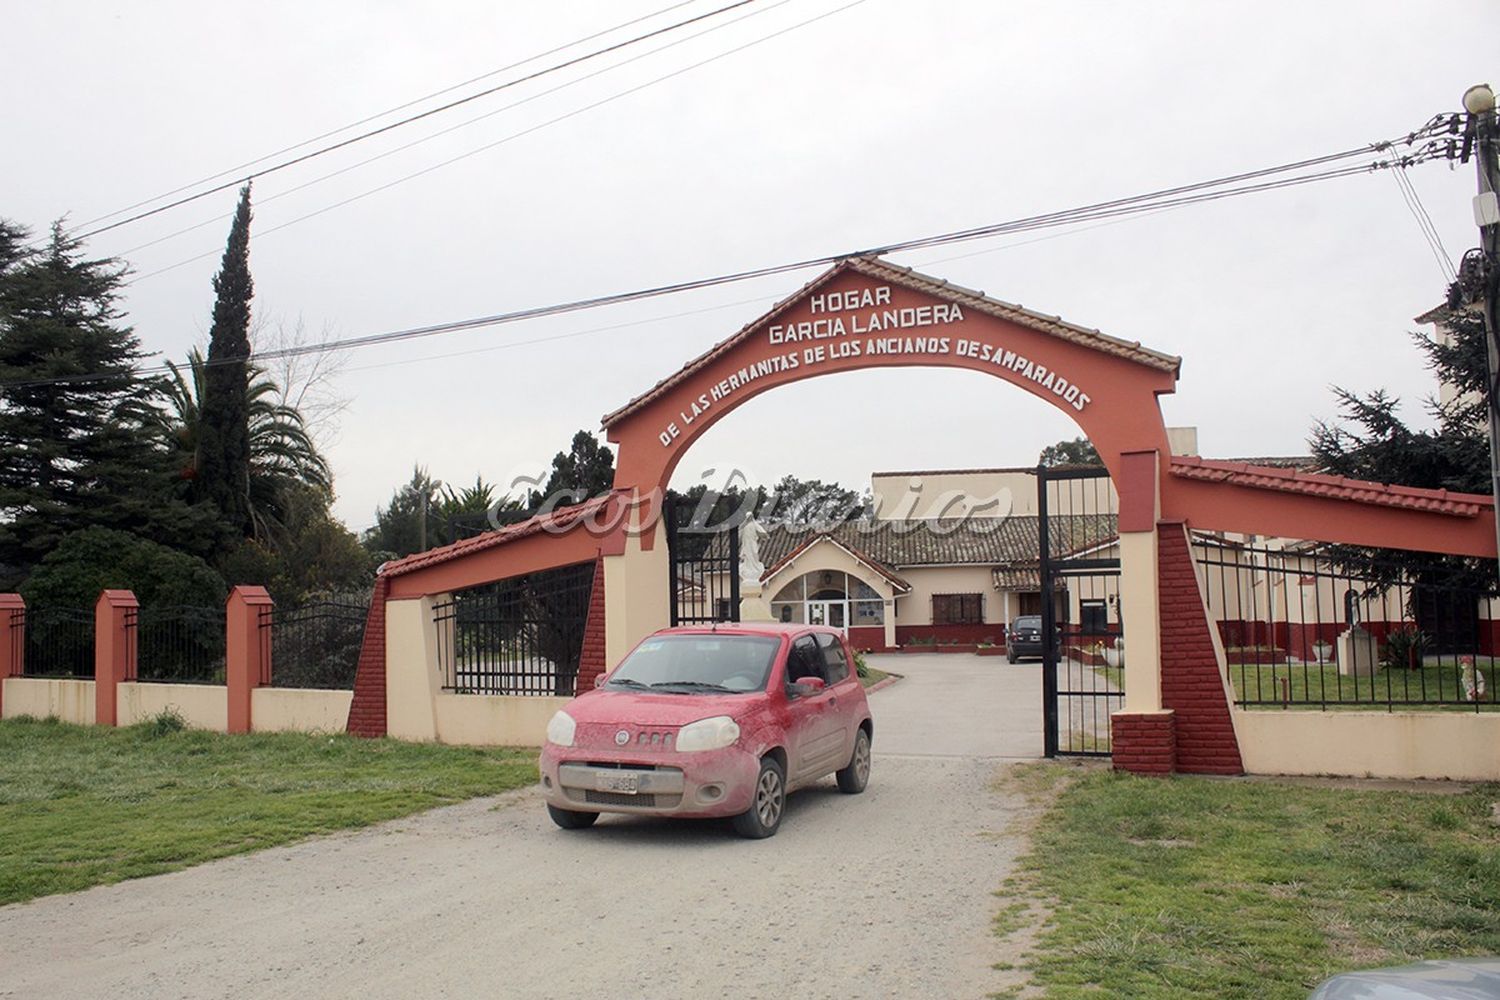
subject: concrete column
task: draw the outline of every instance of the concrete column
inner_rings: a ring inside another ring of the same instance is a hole
[[[1160,604],[1158,586],[1158,538],[1154,529],[1146,532],[1121,532],[1120,538],[1121,583],[1120,610],[1124,642],[1125,713],[1154,712],[1162,710],[1161,687]]]
[[[1159,573],[1157,523],[1161,515],[1160,492],[1160,456],[1156,451],[1127,453],[1121,456],[1119,480],[1115,485],[1119,501],[1118,527],[1121,570],[1120,615],[1124,637],[1125,713],[1156,712],[1162,710]]]
[[[604,555],[606,593],[606,661],[611,665],[617,664],[645,635],[668,625],[670,616],[669,579],[670,564],[664,526],[659,520],[653,529],[656,538],[650,551],[641,549],[641,536],[631,535],[625,539],[623,552],[618,555]]]
[[[387,735],[403,739],[429,742],[437,740],[436,701],[442,686],[438,656],[438,634],[433,619],[434,606],[447,598],[445,594],[410,599],[388,600],[385,605],[385,686]]]
[[[136,679],[135,617],[140,607],[135,595],[127,590],[103,590],[95,605],[95,720],[98,725],[117,725],[117,687],[120,683]]]
[[[5,678],[15,676],[21,676],[24,670],[25,602],[19,594],[4,593],[0,595],[0,717],[3,717],[3,695]]]
[[[227,732],[232,733],[249,733],[252,727],[251,708],[253,688],[269,686],[271,680],[271,656],[269,628],[262,636],[261,622],[263,613],[268,613],[274,605],[266,589],[256,586],[235,586],[226,600],[226,651],[225,672],[227,691]]]

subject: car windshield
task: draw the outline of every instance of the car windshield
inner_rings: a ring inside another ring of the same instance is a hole
[[[740,693],[764,689],[780,640],[774,637],[741,635],[686,634],[655,636],[644,641],[609,675],[608,686],[620,688],[663,690],[672,693]]]

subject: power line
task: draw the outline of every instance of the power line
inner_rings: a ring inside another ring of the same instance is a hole
[[[241,357],[219,359],[211,363],[230,364],[358,348],[583,311],[829,265],[853,257],[886,255],[1089,221],[1158,212],[1166,209],[1355,175],[1423,161],[1431,156],[1424,150],[1415,155],[1331,168],[1320,172],[1268,180],[1262,178],[1294,170],[1305,164],[1323,164],[1431,137],[1425,128],[1402,139],[1379,142],[1334,154],[1056,212],[856,250],[646,288],[460,320],[296,346]],[[1,383],[7,389],[63,384],[102,377],[104,372],[42,379],[20,380]],[[167,371],[165,365],[137,369],[142,374]]]
[[[75,228],[85,228],[229,175],[242,171],[273,158],[281,156],[452,92],[615,32],[691,4],[698,0],[681,0],[676,3],[644,15],[620,23],[441,89],[319,134],[266,154],[78,224]]]
[[[844,5],[716,54],[483,145],[276,225],[258,230],[256,236],[261,238],[348,205],[582,114],[639,92],[666,81],[860,5],[867,0],[853,0]],[[134,277],[125,284],[131,285],[217,255],[223,251],[215,248]]]
[[[777,0],[768,6],[752,10],[740,17],[717,24],[568,81],[382,152],[329,172],[268,196],[255,198],[257,209],[277,200],[362,167],[408,150],[438,138],[624,67],[662,52],[767,13],[785,5],[793,0]],[[122,251],[117,256],[125,257],[230,218],[234,215],[230,211]],[[140,280],[218,253],[217,248],[167,267],[142,275],[134,280]],[[485,145],[479,151],[486,150],[536,130],[532,129]],[[542,124],[539,128],[554,124],[563,119],[557,118]],[[286,227],[281,225],[257,234],[261,235]],[[419,172],[400,179],[396,183],[419,176]]]
[[[283,161],[265,168],[93,229],[72,237],[81,241],[201,199],[215,193],[231,189],[248,181],[271,174],[487,96],[565,69],[752,3],[757,0],[735,0],[729,4],[670,25],[627,39],[475,93]]]

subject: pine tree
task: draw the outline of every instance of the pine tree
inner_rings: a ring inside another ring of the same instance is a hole
[[[31,253],[23,248],[24,231],[0,222],[0,587],[15,584],[64,534],[92,525],[146,534],[161,542],[200,551],[211,545],[212,526],[172,494],[165,446],[156,430],[160,382],[142,378],[137,369],[142,356],[138,340],[115,306],[124,270],[116,260],[85,260],[79,245],[54,225],[49,246]]]
[[[1378,388],[1362,395],[1342,387],[1333,388],[1342,422],[1317,421],[1308,442],[1319,471],[1381,483],[1486,494],[1490,492],[1486,386],[1487,370],[1484,322],[1476,313],[1452,312],[1443,319],[1451,335],[1444,341],[1423,332],[1412,335],[1429,371],[1455,392],[1446,405],[1431,397],[1424,404],[1437,423],[1434,430],[1412,429],[1400,415],[1401,400]],[[1329,550],[1336,560],[1352,572],[1379,583],[1390,583],[1398,578],[1490,593],[1497,589],[1493,561],[1337,546]]]
[[[580,430],[574,435],[568,452],[559,452],[553,457],[551,473],[540,497],[533,496],[533,506],[561,492],[569,494],[554,506],[566,506],[608,493],[612,487],[614,474],[613,453],[598,441],[595,435],[585,430]]]
[[[253,284],[249,269],[250,187],[248,183],[241,192],[221,266],[212,283],[216,294],[211,328],[196,468],[195,496],[214,502],[227,522],[243,535],[253,534],[250,497],[251,459],[248,405],[250,379],[249,355],[250,312]]]

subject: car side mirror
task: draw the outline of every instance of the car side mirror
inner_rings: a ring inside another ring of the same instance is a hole
[[[788,693],[793,697],[802,697],[818,693],[826,688],[826,683],[822,678],[814,676],[806,676],[788,686]]]

